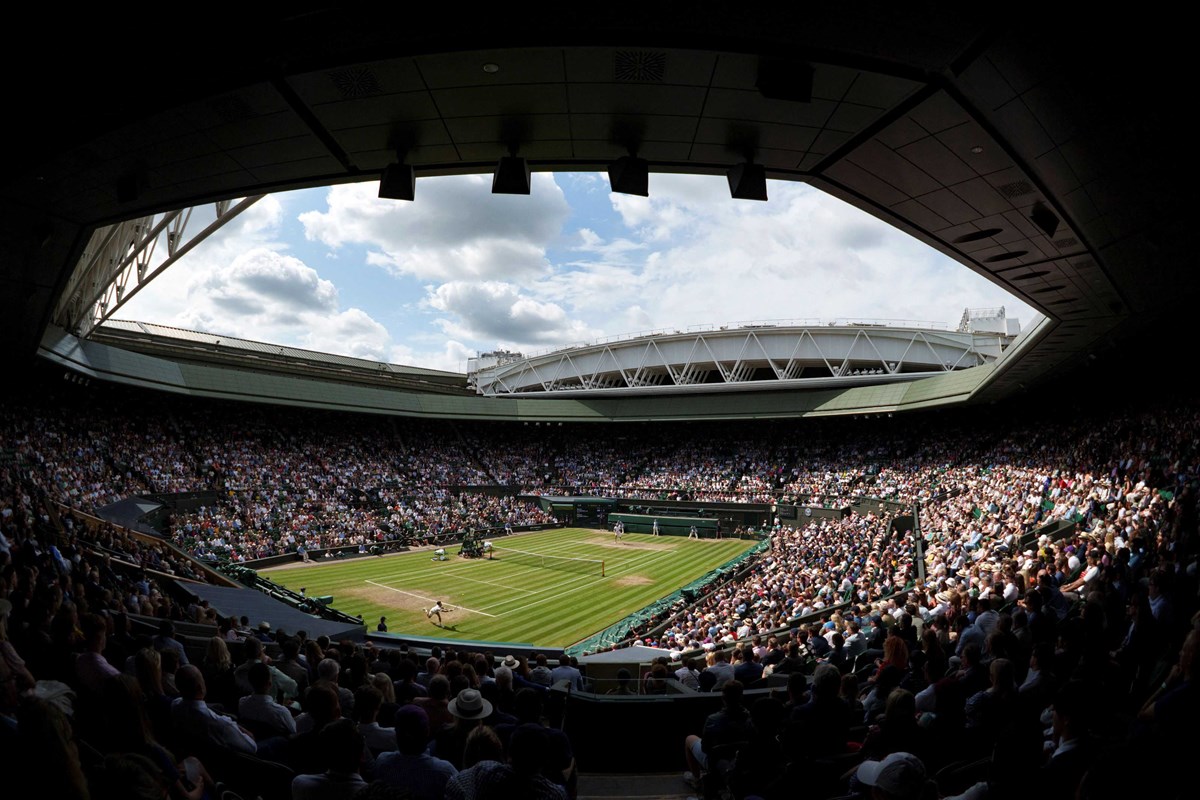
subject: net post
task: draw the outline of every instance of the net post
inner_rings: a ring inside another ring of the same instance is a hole
[[[605,577],[605,561],[601,559],[601,577]]]

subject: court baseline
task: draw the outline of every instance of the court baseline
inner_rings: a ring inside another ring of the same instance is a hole
[[[398,593],[402,594],[432,603],[434,599],[392,587],[384,585],[368,579],[363,582]],[[460,605],[453,605],[452,608],[474,613],[493,618],[499,616]]]

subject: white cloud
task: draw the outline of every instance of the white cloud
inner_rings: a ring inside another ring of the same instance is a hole
[[[327,194],[327,211],[311,210],[298,215],[307,238],[335,249],[354,243],[369,248],[368,263],[383,267],[398,275],[410,275],[422,280],[493,279],[533,278],[550,271],[545,248],[559,235],[570,212],[562,192],[550,174],[534,174],[530,197],[490,194],[489,176],[456,176],[418,181],[416,202],[409,203],[378,199],[376,182],[332,187]]]
[[[454,339],[445,341],[440,349],[417,350],[408,345],[398,344],[393,346],[389,360],[393,363],[419,366],[431,369],[436,369],[453,372],[465,372],[468,360],[477,354],[477,348],[470,347]]]
[[[594,231],[588,228],[580,228],[577,232],[579,243],[570,249],[587,254],[591,254],[602,262],[617,263],[630,263],[638,252],[647,250],[646,244],[623,237],[607,241]]]
[[[955,322],[964,307],[1005,304],[1004,294],[973,273],[901,232],[804,184],[771,182],[768,204],[730,200],[724,179],[702,176],[654,175],[650,199],[612,194],[612,207],[626,227],[642,237],[645,253],[635,253],[638,262],[614,267],[613,246],[625,237],[606,242],[592,232],[581,237],[580,258],[551,278],[538,283],[537,294],[559,302],[611,335],[613,323],[637,323],[637,329],[773,319],[830,318],[885,319]],[[1010,313],[1030,315],[1023,305],[1009,301]],[[631,300],[642,311],[630,313]]]
[[[603,243],[601,237],[592,230],[585,227],[579,229],[577,233],[581,241],[578,249],[585,250],[591,250]]]
[[[545,248],[523,241],[500,239],[487,239],[467,242],[455,247],[448,246],[437,248],[413,247],[402,253],[370,253],[367,262],[382,267],[397,275],[409,275],[422,279],[481,279],[506,278],[535,278],[550,271],[550,266],[545,256]]]
[[[340,307],[337,287],[297,258],[263,247],[256,247],[238,256],[228,263],[194,275],[185,291],[186,305],[169,318],[155,317],[167,324],[190,329],[384,361],[390,354],[391,338],[386,328],[361,309]]]
[[[272,237],[276,235],[284,214],[284,204],[278,195],[268,195],[257,201],[235,219],[234,223],[222,232],[226,236],[257,237]]]
[[[621,318],[625,331],[634,332],[653,329],[654,322],[649,312],[639,305],[635,304],[627,308],[623,313]]]
[[[314,315],[306,318],[306,331],[300,336],[301,347],[324,352],[336,352],[346,355],[380,361],[389,361],[393,348],[388,329],[359,308],[351,308],[333,315]]]
[[[260,248],[283,252],[288,249],[287,243],[280,241],[280,228],[285,212],[286,196],[268,195],[255,203],[146,285],[117,312],[119,318],[158,321],[180,318],[188,312],[192,303],[191,286],[207,274],[223,268],[245,253]],[[215,214],[210,205],[196,207],[185,231],[185,236],[191,236],[215,220]],[[158,248],[155,267],[166,258],[166,248]]]
[[[491,281],[476,283],[457,281],[443,284],[430,291],[426,299],[427,306],[452,316],[440,320],[441,327],[448,334],[463,338],[494,341],[498,344],[528,345],[533,344],[563,344],[593,338],[601,332],[589,328],[578,320],[570,318],[564,309],[555,303],[543,302],[521,293],[511,284]]]
[[[567,172],[557,176],[560,181],[564,180],[574,187],[579,187],[589,191],[598,190],[602,190],[606,192],[609,190],[607,178],[600,173],[584,172]]]
[[[570,271],[562,270],[538,283],[532,290],[544,298],[567,304],[575,313],[599,320],[601,316],[610,317],[612,311],[622,309],[633,299],[639,302],[647,302],[651,300],[642,293],[647,290],[648,282],[644,274],[633,267],[596,262],[597,263],[576,263]],[[612,324],[607,322],[599,326],[608,329]],[[615,334],[623,331],[608,331]]]
[[[378,200],[374,183],[265,198],[146,288],[119,316],[367,357],[458,371],[473,352],[502,346],[535,349],[644,330],[754,320],[809,318],[899,319],[955,323],[964,307],[1004,305],[1027,321],[1031,311],[978,276],[895,229],[804,184],[770,183],[770,203],[733,201],[721,176],[651,175],[651,198],[599,194],[608,184],[598,176],[558,176],[579,203],[573,228],[563,230],[572,212],[553,176],[536,173],[531,197],[492,196],[486,175],[421,180],[415,204]],[[306,240],[288,239],[298,220]],[[324,275],[309,266],[320,261]]]
[[[655,174],[650,178],[650,197],[616,194],[611,195],[612,206],[626,226],[641,238],[653,241],[664,241],[673,236],[692,230],[699,230],[702,222],[718,211],[724,217],[755,212],[752,204],[730,200],[726,179],[720,177],[667,174]]]
[[[264,303],[264,313],[267,306],[277,306],[293,312],[334,310],[337,305],[337,289],[330,281],[321,279],[317,272],[297,259],[266,248],[255,248],[235,258],[226,268],[213,270],[200,278],[192,287],[190,294],[220,303],[230,299],[249,304],[256,300]]]

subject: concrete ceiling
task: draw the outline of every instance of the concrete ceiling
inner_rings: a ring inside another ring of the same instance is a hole
[[[749,155],[775,178],[806,181],[901,228],[1004,287],[1054,321],[1035,347],[1000,370],[983,395],[998,397],[1178,319],[1197,288],[1187,257],[1180,151],[1183,46],[1149,23],[1077,19],[1064,13],[866,5],[748,16],[712,3],[673,3],[630,10],[528,5],[520,14],[363,9],[317,4],[241,9],[232,17],[155,14],[63,19],[44,11],[43,65],[6,52],[10,163],[0,184],[1,338],[11,359],[28,362],[91,229],[145,213],[249,194],[377,178],[401,146],[419,176],[488,171],[513,147],[538,170],[597,170],[634,147],[655,171],[721,173]],[[785,94],[806,88],[811,69],[811,99],[781,99],[759,85],[777,83]]]

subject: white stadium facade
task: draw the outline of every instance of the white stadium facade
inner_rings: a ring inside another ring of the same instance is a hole
[[[533,396],[551,392],[558,396],[593,396],[600,393],[631,396],[658,393],[772,390],[783,388],[836,387],[906,381],[980,366],[997,361],[1019,331],[1019,320],[1007,320],[1003,308],[966,313],[958,329],[949,330],[905,322],[749,323],[690,331],[664,331],[635,335],[528,356],[504,351],[482,354],[468,364],[468,380],[480,394]]]

